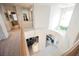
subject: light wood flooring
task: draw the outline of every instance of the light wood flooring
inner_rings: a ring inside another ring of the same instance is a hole
[[[0,56],[19,56],[20,54],[20,41],[19,43],[21,35],[20,33],[20,29],[15,29],[17,30],[13,30],[9,33],[9,37],[6,39],[0,41]]]

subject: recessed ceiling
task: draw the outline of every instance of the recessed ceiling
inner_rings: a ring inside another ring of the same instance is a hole
[[[76,4],[74,3],[38,3],[36,4],[43,5],[52,6],[56,6],[61,8],[70,7],[74,6]]]

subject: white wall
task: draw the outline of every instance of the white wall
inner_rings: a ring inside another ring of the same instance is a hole
[[[61,8],[60,8],[56,6],[51,5],[51,9],[49,22],[49,29],[53,30],[54,29],[58,26],[61,14]]]
[[[4,18],[2,17],[3,15],[1,13],[1,7],[0,10],[0,26],[2,27],[3,35],[4,33],[3,39],[8,38],[9,34],[8,33],[4,22]]]
[[[74,42],[76,39],[76,37],[79,32],[79,4],[76,4],[76,5],[73,12],[71,19],[70,25],[69,26],[68,31],[66,35],[66,39],[69,40],[69,45],[68,43],[69,47],[73,46]]]
[[[46,5],[38,4],[34,4],[33,13],[33,20],[34,28],[37,29],[48,29],[49,20],[50,12],[50,6]]]
[[[0,5],[1,9],[1,11],[0,9],[3,19],[4,17],[4,22],[8,32],[11,30],[11,26],[10,21],[8,21],[7,17],[6,19],[4,12],[5,14],[5,7],[2,3],[2,5]]]

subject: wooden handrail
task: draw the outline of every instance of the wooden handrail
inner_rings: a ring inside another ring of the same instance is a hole
[[[26,41],[24,37],[24,33],[22,28],[21,30],[21,34],[20,47],[20,56],[25,56],[29,55],[29,52]]]
[[[68,51],[63,54],[63,56],[76,56],[79,52],[79,39]]]

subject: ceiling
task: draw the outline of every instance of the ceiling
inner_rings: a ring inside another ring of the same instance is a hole
[[[23,7],[29,9],[31,9],[33,4],[31,3],[1,3],[3,4],[7,6],[7,5],[10,6],[11,5]]]
[[[71,7],[76,5],[73,3],[62,3],[60,4],[60,2],[58,5],[60,8]]]
[[[33,4],[31,3],[14,3],[14,5],[15,5],[26,8],[31,9]]]
[[[40,5],[52,6],[56,6],[61,8],[70,7],[76,5],[73,3],[36,3]]]
[[[76,5],[74,3],[6,3],[6,5],[13,5],[23,7],[29,9],[31,9],[33,5],[34,4],[42,5],[51,6],[56,6],[61,8],[70,7]]]

